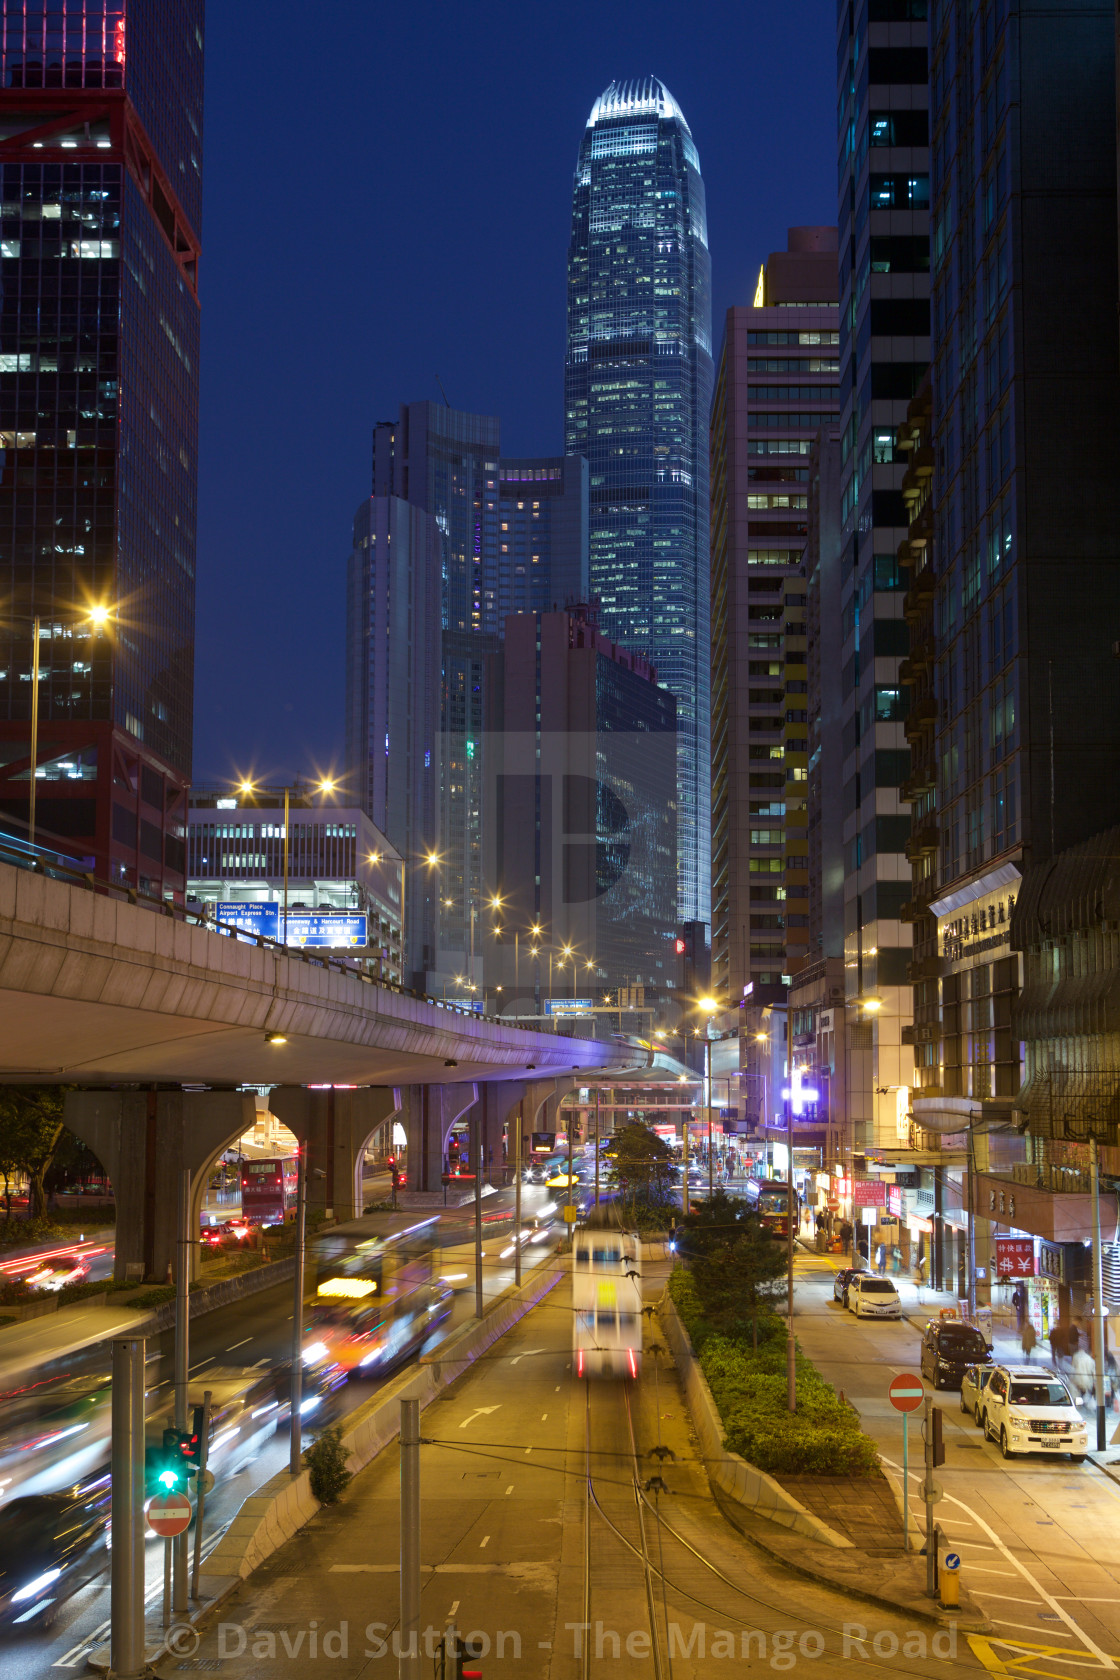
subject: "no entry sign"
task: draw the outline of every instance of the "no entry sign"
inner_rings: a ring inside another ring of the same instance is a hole
[[[925,1393],[921,1376],[913,1373],[902,1373],[892,1379],[888,1389],[888,1397],[893,1407],[903,1413],[914,1411],[920,1408],[924,1402]]]
[[[165,1537],[177,1536],[188,1528],[192,1514],[192,1507],[189,1499],[183,1494],[172,1493],[152,1499],[147,1512],[147,1522],[154,1532]]]

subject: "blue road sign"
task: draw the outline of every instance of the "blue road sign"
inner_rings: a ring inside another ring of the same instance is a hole
[[[288,911],[286,944],[304,947],[348,948],[367,945],[367,918],[365,914],[350,914]]]
[[[953,1571],[959,1570],[961,1561],[959,1554],[952,1552],[948,1552],[945,1557],[943,1566],[946,1570]]]
[[[275,940],[279,939],[279,916],[280,906],[274,902],[259,902],[245,903],[219,902],[214,906],[218,924],[238,931],[265,937]]]

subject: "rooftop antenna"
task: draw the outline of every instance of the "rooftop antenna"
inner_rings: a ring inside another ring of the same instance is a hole
[[[440,390],[446,407],[450,410],[451,406],[441,380],[438,374],[435,377]]]

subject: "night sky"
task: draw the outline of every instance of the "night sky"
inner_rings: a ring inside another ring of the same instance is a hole
[[[785,243],[786,226],[835,221],[835,7],[826,0],[555,3],[409,0],[208,0],[202,287],[203,328],[194,779],[209,782],[248,772],[269,780],[343,766],[344,584],[352,512],[369,489],[370,426],[407,400],[440,399],[438,375],[453,406],[499,415],[505,454],[561,452],[566,259],[572,172],[591,103],[612,79],[659,75],[684,110],[701,156],[713,267],[715,353],[727,305],[750,301],[760,261]]]

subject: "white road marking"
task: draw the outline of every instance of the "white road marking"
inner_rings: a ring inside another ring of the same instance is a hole
[[[546,1421],[548,1416],[547,1412],[541,1415],[541,1421]]]
[[[208,1356],[207,1358],[191,1366],[190,1371],[197,1371],[213,1361],[214,1356]]]
[[[527,1455],[531,1453],[533,1449],[532,1446],[528,1446],[524,1449],[524,1453]]]
[[[972,1521],[989,1535],[989,1539],[1024,1580],[1055,1613],[1096,1659],[1102,1668],[1115,1672],[1116,1664],[1113,1658],[1105,1653],[1053,1595],[1046,1591],[1027,1567],[1013,1553],[994,1529],[972,1508],[951,1494],[946,1494],[945,1501],[970,1512]],[[894,1461],[881,1456],[881,1461],[897,1473],[901,1467]],[[1010,1596],[980,1591],[973,1596],[1004,1597]],[[1014,1602],[1029,1603],[1033,1601],[1012,1598]]]
[[[1028,1630],[1037,1634],[1041,1631],[1036,1624],[1026,1624],[994,1617],[990,1619],[995,1624]],[[1051,1636],[1069,1639],[1074,1637],[1067,1632],[1062,1632],[1048,1627],[1045,1631]]]
[[[491,1536],[487,1535],[480,1542],[480,1549],[486,1547],[489,1542]]]
[[[266,1356],[254,1364],[250,1369],[257,1369],[269,1363],[269,1358]]]
[[[531,1356],[548,1351],[547,1349],[542,1347],[526,1350],[510,1359],[509,1364],[512,1366],[517,1364],[522,1358]]]
[[[250,1337],[229,1346],[225,1351],[234,1351],[239,1348],[248,1344],[253,1338]]]
[[[1016,1578],[1016,1572],[1012,1571],[989,1568],[969,1563],[969,1569],[975,1573],[985,1573],[991,1575],[997,1575],[1009,1578]]]
[[[488,1415],[499,1409],[499,1405],[492,1405],[478,1408],[464,1420],[460,1423],[459,1428],[464,1429],[480,1415]]]
[[[507,1496],[513,1493],[513,1485],[507,1486],[505,1490],[505,1495]]]
[[[448,1617],[453,1617],[459,1608],[460,1600],[453,1601],[448,1612]]]
[[[1020,1598],[1010,1595],[984,1591],[972,1590],[972,1597],[978,1597],[983,1596],[1007,1602],[1012,1602],[1029,1605],[1034,1605],[1037,1601]]]

